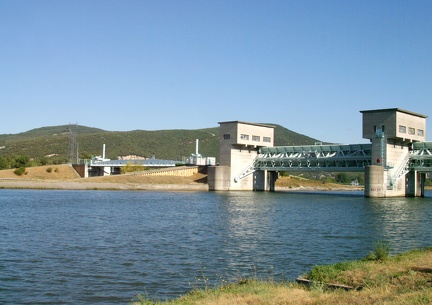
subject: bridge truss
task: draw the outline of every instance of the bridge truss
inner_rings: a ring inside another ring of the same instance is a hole
[[[409,168],[415,170],[425,172],[432,172],[432,142],[417,142],[413,143],[412,150],[410,153],[409,162]]]
[[[253,161],[235,180],[237,181],[247,176],[257,170],[295,172],[306,171],[341,172],[362,172],[366,166],[371,165],[372,151],[372,144],[358,144],[336,145],[313,145],[291,146],[269,147],[262,147],[258,155]],[[417,142],[413,144],[412,149],[398,168],[387,168],[392,170],[390,179],[392,183],[405,175],[408,171],[413,170],[428,172],[432,172],[432,142]]]
[[[250,165],[236,180],[239,180],[257,170],[280,171],[290,172],[309,171],[317,171],[340,172],[344,171],[351,172],[359,172],[364,171],[364,167],[371,164],[372,144],[362,144],[336,145],[313,145],[291,146],[269,147],[262,147],[257,157]]]
[[[256,169],[263,170],[304,171],[348,171],[352,172],[357,171],[363,171],[364,167],[371,164],[371,144],[356,144],[352,145],[322,145],[300,146],[266,147],[261,148],[260,154],[256,159],[255,165]]]

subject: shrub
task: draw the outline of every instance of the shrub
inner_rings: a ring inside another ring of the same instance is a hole
[[[47,173],[51,173],[52,172],[52,168],[50,167],[49,166],[46,170]]]
[[[356,265],[356,261],[350,261],[348,262],[342,262],[330,265],[319,265],[312,268],[308,276],[309,279],[315,282],[323,282],[331,280],[335,278],[341,274],[344,271],[348,270],[352,268]]]
[[[133,163],[129,162],[127,162],[126,165],[121,168],[121,173],[123,174],[133,172],[139,171],[143,171],[147,169],[144,166],[140,165],[134,165]]]
[[[390,244],[389,242],[379,241],[374,245],[374,250],[365,258],[368,260],[382,261],[386,260],[389,257],[391,249]]]
[[[14,174],[18,175],[19,176],[20,176],[24,174],[25,174],[26,170],[26,168],[22,166],[18,168],[14,171]]]

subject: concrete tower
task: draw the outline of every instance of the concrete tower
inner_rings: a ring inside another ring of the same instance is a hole
[[[360,111],[363,115],[363,138],[369,139],[372,144],[372,161],[371,165],[365,169],[365,197],[372,197],[418,196],[419,188],[418,182],[424,179],[424,174],[408,171],[409,151],[413,142],[424,142],[426,138],[426,120],[427,116],[398,108],[392,108],[390,109],[384,109]]]
[[[273,146],[274,140],[274,126],[237,121],[231,121],[227,122],[219,122],[220,126],[220,159],[219,166],[209,168],[208,178],[209,190],[267,190],[269,186],[267,182],[267,171],[257,171],[247,176],[242,179],[238,179],[239,175],[243,173],[252,163],[257,156],[260,147]]]

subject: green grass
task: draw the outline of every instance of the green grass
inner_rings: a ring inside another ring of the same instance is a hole
[[[290,282],[276,282],[271,279],[266,280],[250,279],[241,279],[234,283],[221,284],[214,287],[202,287],[176,299],[167,301],[153,300],[145,296],[140,295],[134,299],[133,304],[142,305],[160,305],[199,304],[204,305],[253,304],[263,305],[268,304],[365,304],[430,304],[432,300],[432,248],[418,249],[393,256],[387,255],[388,244],[380,242],[376,244],[374,250],[376,256],[382,258],[372,260],[367,257],[362,259],[315,267],[304,276],[313,282],[310,286],[305,286]],[[343,284],[356,288],[348,291],[341,289],[330,289],[328,283]],[[384,257],[376,253],[383,251]]]

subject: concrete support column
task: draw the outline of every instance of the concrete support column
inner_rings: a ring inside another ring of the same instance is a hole
[[[426,174],[424,173],[419,173],[416,171],[410,171],[407,175],[407,183],[406,196],[409,197],[424,197],[424,191],[426,179]]]
[[[253,172],[254,177],[253,190],[256,191],[275,191],[275,183],[278,177],[278,173],[273,171],[261,170]]]
[[[416,171],[410,171],[406,176],[406,196],[409,197],[415,197],[416,195],[417,184],[417,180],[416,178],[417,174]]]
[[[273,172],[268,172],[268,186],[267,190],[273,192],[275,191],[275,183],[278,178],[278,172],[272,171]]]
[[[231,170],[229,166],[209,166],[208,169],[208,182],[209,190],[212,191],[224,191],[229,190],[230,186],[230,172]]]
[[[420,196],[423,197],[424,197],[425,193],[426,175],[426,173],[421,173],[420,176]]]
[[[253,173],[253,190],[256,191],[265,191],[267,188],[267,171],[264,171],[258,170]]]
[[[385,197],[386,191],[386,184],[384,172],[384,168],[381,166],[372,165],[365,168],[365,178],[364,197],[373,197],[380,198]]]

